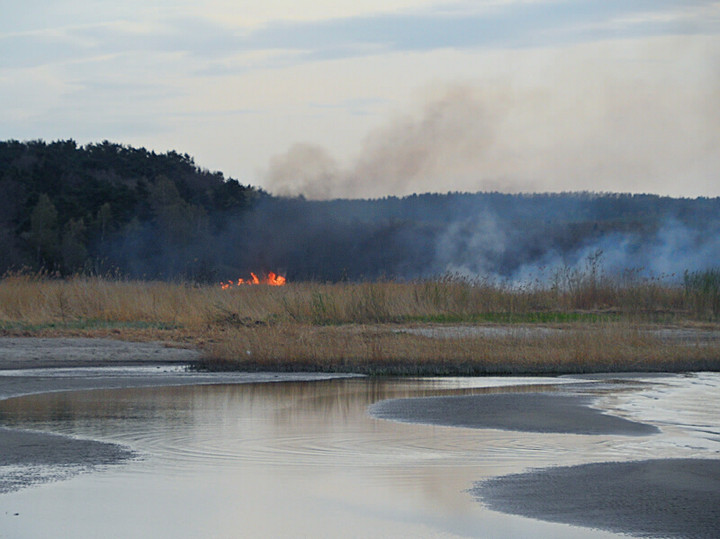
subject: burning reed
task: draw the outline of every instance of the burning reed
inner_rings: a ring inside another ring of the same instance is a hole
[[[700,301],[703,281],[671,285],[654,280],[638,281],[599,279],[517,287],[495,283],[448,278],[422,282],[314,283],[289,283],[284,286],[235,286],[225,289],[217,286],[80,277],[60,280],[37,275],[6,275],[0,282],[0,327],[4,334],[110,336],[127,339],[152,340],[200,347],[205,353],[204,367],[229,369],[356,371],[377,374],[438,374],[533,373],[713,369],[720,368],[720,325],[708,302]]]

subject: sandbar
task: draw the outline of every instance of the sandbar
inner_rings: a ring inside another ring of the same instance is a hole
[[[370,408],[371,414],[379,418],[407,422],[470,428],[484,428],[531,432],[600,435],[614,434],[642,436],[658,433],[657,427],[606,414],[589,406],[593,402],[591,397],[582,395],[529,393],[500,393],[459,396],[392,399],[377,403]]]
[[[527,517],[636,535],[659,537],[716,538],[720,529],[720,460],[708,459],[659,459],[618,463],[597,463],[568,467],[558,467],[499,477],[478,483],[471,491],[479,500],[491,509]]]
[[[716,538],[720,527],[720,459],[679,458],[620,462],[605,462],[549,468],[493,478],[476,483],[471,492],[478,500],[492,510],[543,520],[606,530],[616,533],[660,537]],[[369,409],[375,417],[399,421],[456,427],[586,435],[650,436],[661,431],[657,427],[606,414],[592,407],[594,396],[586,393],[581,387],[564,386],[560,392],[512,392],[459,396],[394,399],[378,402]]]

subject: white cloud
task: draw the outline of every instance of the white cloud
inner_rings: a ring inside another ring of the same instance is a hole
[[[611,0],[581,3],[590,16],[568,1],[491,0],[486,2],[393,0],[307,2],[165,1],[157,2],[34,2],[5,6],[0,24],[0,47],[12,53],[0,56],[0,138],[75,138],[84,143],[104,139],[190,153],[204,166],[259,184],[270,160],[300,142],[320,146],[341,179],[331,187],[339,194],[383,195],[426,190],[496,188],[505,190],[558,189],[646,190],[676,194],[717,194],[718,116],[716,103],[720,60],[718,2],[666,0],[634,2]],[[398,138],[404,128],[422,148],[428,103],[436,103],[448,88],[468,88],[467,99],[445,110],[448,122],[468,105],[471,119],[491,111],[489,125],[470,124],[460,138],[449,137],[406,178],[390,159],[379,160],[379,154],[409,151],[410,145],[373,145],[373,139]],[[377,182],[349,189],[348,180],[375,168],[385,176]],[[292,189],[292,177],[282,180]]]

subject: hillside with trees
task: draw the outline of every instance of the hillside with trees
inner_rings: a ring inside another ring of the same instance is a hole
[[[541,194],[465,193],[425,194],[369,200],[308,201],[302,198],[279,198],[197,166],[190,155],[171,152],[163,154],[107,142],[78,146],[73,140],[53,142],[0,141],[0,273],[15,270],[45,271],[62,275],[82,273],[153,279],[184,279],[206,283],[246,276],[251,272],[280,272],[292,280],[340,281],[385,278],[416,279],[452,273],[474,277],[527,280],[558,267],[576,268],[589,263],[600,263],[610,272],[658,275],[716,267],[720,258],[720,198],[680,199],[647,194],[549,193]]]
[[[171,152],[162,154],[106,142],[82,147],[71,140],[49,143],[39,141],[25,142],[9,141],[0,143],[0,185],[3,195],[0,199],[0,271],[24,268],[61,273],[127,271],[120,260],[114,260],[109,247],[125,238],[131,238],[141,231],[152,229],[156,238],[144,248],[157,249],[163,245],[182,247],[202,241],[204,237],[224,227],[226,222],[249,208],[255,199],[264,196],[260,191],[226,178],[220,173],[199,169],[190,156]]]

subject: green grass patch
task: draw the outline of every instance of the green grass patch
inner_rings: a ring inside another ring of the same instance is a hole
[[[614,313],[553,312],[529,312],[521,313],[492,312],[488,313],[463,314],[449,313],[403,317],[402,321],[407,322],[452,323],[491,323],[514,324],[553,323],[565,323],[582,322],[589,323],[616,322],[621,320],[621,315]]]
[[[33,324],[18,322],[10,322],[6,321],[0,322],[0,330],[11,331],[23,331],[36,332],[49,329],[66,330],[85,330],[104,329],[108,330],[117,329],[155,329],[166,330],[179,329],[181,325],[172,323],[149,321],[119,321],[97,320],[71,320],[64,322],[52,322]]]

